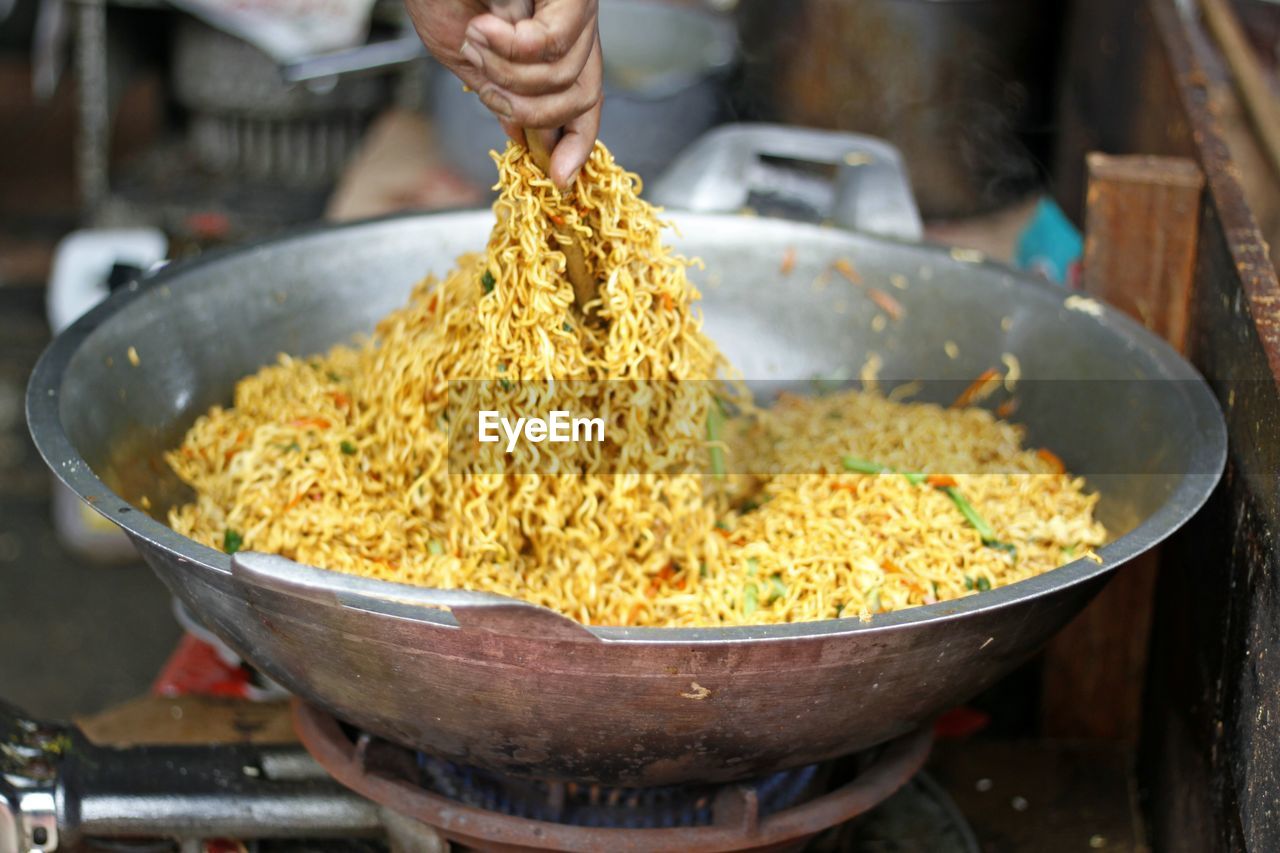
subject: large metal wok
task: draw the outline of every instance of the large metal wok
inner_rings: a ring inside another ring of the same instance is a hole
[[[1104,494],[1098,511],[1117,538],[1100,550],[1101,564],[1083,558],[1037,578],[958,600],[878,616],[779,626],[696,630],[588,628],[540,608],[487,594],[416,589],[299,566],[251,555],[236,560],[175,534],[161,520],[169,504],[188,497],[160,457],[207,406],[228,402],[234,382],[285,352],[310,354],[372,327],[427,271],[445,272],[460,253],[482,247],[492,218],[484,211],[413,216],[309,231],[168,268],[140,286],[116,294],[55,340],[33,372],[27,402],[31,431],[44,458],[67,485],[125,530],[170,590],[235,650],[303,699],[353,724],[399,742],[475,765],[524,774],[630,784],[728,780],[848,753],[902,734],[980,691],[1030,656],[1093,596],[1116,568],[1169,535],[1201,506],[1220,474],[1226,450],[1222,417],[1204,381],[1173,350],[1122,315],[1006,269],[915,242],[762,217],[676,213],[677,247],[706,261],[702,282],[707,329],[749,379],[856,375],[870,349],[880,353],[884,377],[969,380],[1010,352],[1019,358],[1024,379],[1017,419],[1027,424],[1032,444],[1050,446]],[[853,260],[866,285],[888,288],[891,275],[909,279],[907,290],[893,290],[907,316],[881,333],[870,331],[875,306],[841,276],[816,289],[810,281],[841,256]],[[910,236],[919,224],[891,181],[872,199],[837,205],[844,221]],[[744,190],[730,181],[713,192],[701,178],[724,174],[702,162],[705,151],[676,169],[667,190],[694,204]],[[755,183],[764,167],[728,135],[719,139],[719,151],[737,151],[733,177]],[[854,164],[895,163],[891,151],[860,141]],[[776,139],[764,147],[785,159],[800,154]],[[797,267],[784,281],[777,270],[789,249]],[[849,182],[870,186],[884,177],[871,169]]]

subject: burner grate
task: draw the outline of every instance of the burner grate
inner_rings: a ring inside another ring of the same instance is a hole
[[[413,751],[349,727],[301,702],[295,703],[295,727],[306,749],[334,778],[383,807],[383,814],[408,825],[429,827],[446,839],[476,850],[579,850],[622,849],[652,853],[683,853],[688,850],[797,850],[816,835],[866,812],[889,797],[918,772],[928,753],[932,733],[928,727],[866,752],[829,762],[728,784],[692,784],[639,789],[586,785],[511,777]]]
[[[637,788],[574,784],[543,780],[522,780],[420,754],[418,760],[427,789],[462,804],[513,817],[584,827],[637,829],[682,828],[713,825],[717,786],[665,786]],[[760,818],[789,808],[812,795],[819,768],[815,764],[741,783],[754,789],[758,802]]]

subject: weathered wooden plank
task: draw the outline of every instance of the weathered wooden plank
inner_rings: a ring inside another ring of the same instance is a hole
[[[1089,153],[1083,289],[1121,309],[1180,349],[1185,340],[1204,179],[1195,163],[1184,158],[1112,155]],[[1045,653],[1042,729],[1049,736],[1136,739],[1140,728],[1142,691],[1158,552],[1152,552],[1124,567],[1085,611],[1055,638]]]
[[[1166,549],[1167,559],[1158,581],[1152,645],[1153,651],[1140,768],[1143,781],[1150,792],[1152,839],[1158,849],[1181,850],[1227,849],[1280,850],[1280,544],[1276,539],[1280,516],[1280,290],[1266,247],[1239,183],[1247,178],[1232,159],[1209,101],[1213,66],[1210,41],[1167,0],[1147,0],[1155,29],[1169,62],[1181,107],[1194,131],[1197,157],[1208,181],[1188,338],[1188,353],[1214,387],[1226,414],[1231,445],[1227,474],[1210,504]]]
[[[1089,187],[1086,199],[1086,230],[1083,289],[1122,309],[1181,350],[1184,344],[1194,268],[1204,177],[1195,162],[1185,158],[1136,155],[1116,156],[1093,152],[1088,155]]]

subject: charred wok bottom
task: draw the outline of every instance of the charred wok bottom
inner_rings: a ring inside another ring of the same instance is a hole
[[[933,740],[929,726],[858,755],[727,785],[691,784],[650,788],[625,788],[522,779],[463,766],[419,753],[358,731],[300,701],[294,701],[295,728],[306,749],[337,781],[400,815],[428,825],[452,841],[482,850],[643,850],[647,851],[795,849],[823,830],[861,815],[891,796],[921,769]]]

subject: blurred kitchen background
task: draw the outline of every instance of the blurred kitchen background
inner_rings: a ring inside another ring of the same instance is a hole
[[[21,406],[26,377],[49,337],[105,295],[158,263],[257,239],[303,224],[487,203],[494,174],[485,152],[505,141],[495,121],[455,79],[427,60],[398,0],[277,0],[0,0],[0,695],[37,716],[65,717],[97,711],[148,691],[183,633],[167,594],[109,527],[56,489],[28,439]],[[651,180],[700,133],[726,121],[766,121],[875,134],[899,146],[905,157],[930,238],[1029,266],[1069,288],[1082,247],[1083,150],[1106,147],[1126,118],[1109,104],[1096,68],[1125,69],[1149,58],[1103,21],[1123,19],[1130,4],[1074,0],[725,0],[714,3],[600,0],[607,94],[602,135],[620,161]],[[1244,110],[1222,112],[1242,185],[1264,233],[1280,246],[1276,171]],[[1230,5],[1273,98],[1280,43],[1280,2],[1236,0]],[[980,723],[1016,730],[1039,714],[1016,683],[978,714]],[[1098,797],[1125,796],[1124,769],[1110,768],[1119,788],[1098,788]],[[823,168],[783,162],[814,181],[828,176]],[[1181,14],[1198,20],[1197,3],[1169,1]],[[1108,830],[1112,839],[1138,835],[1124,826]],[[1094,770],[1116,756],[1090,757]],[[821,219],[820,209],[788,211]]]

